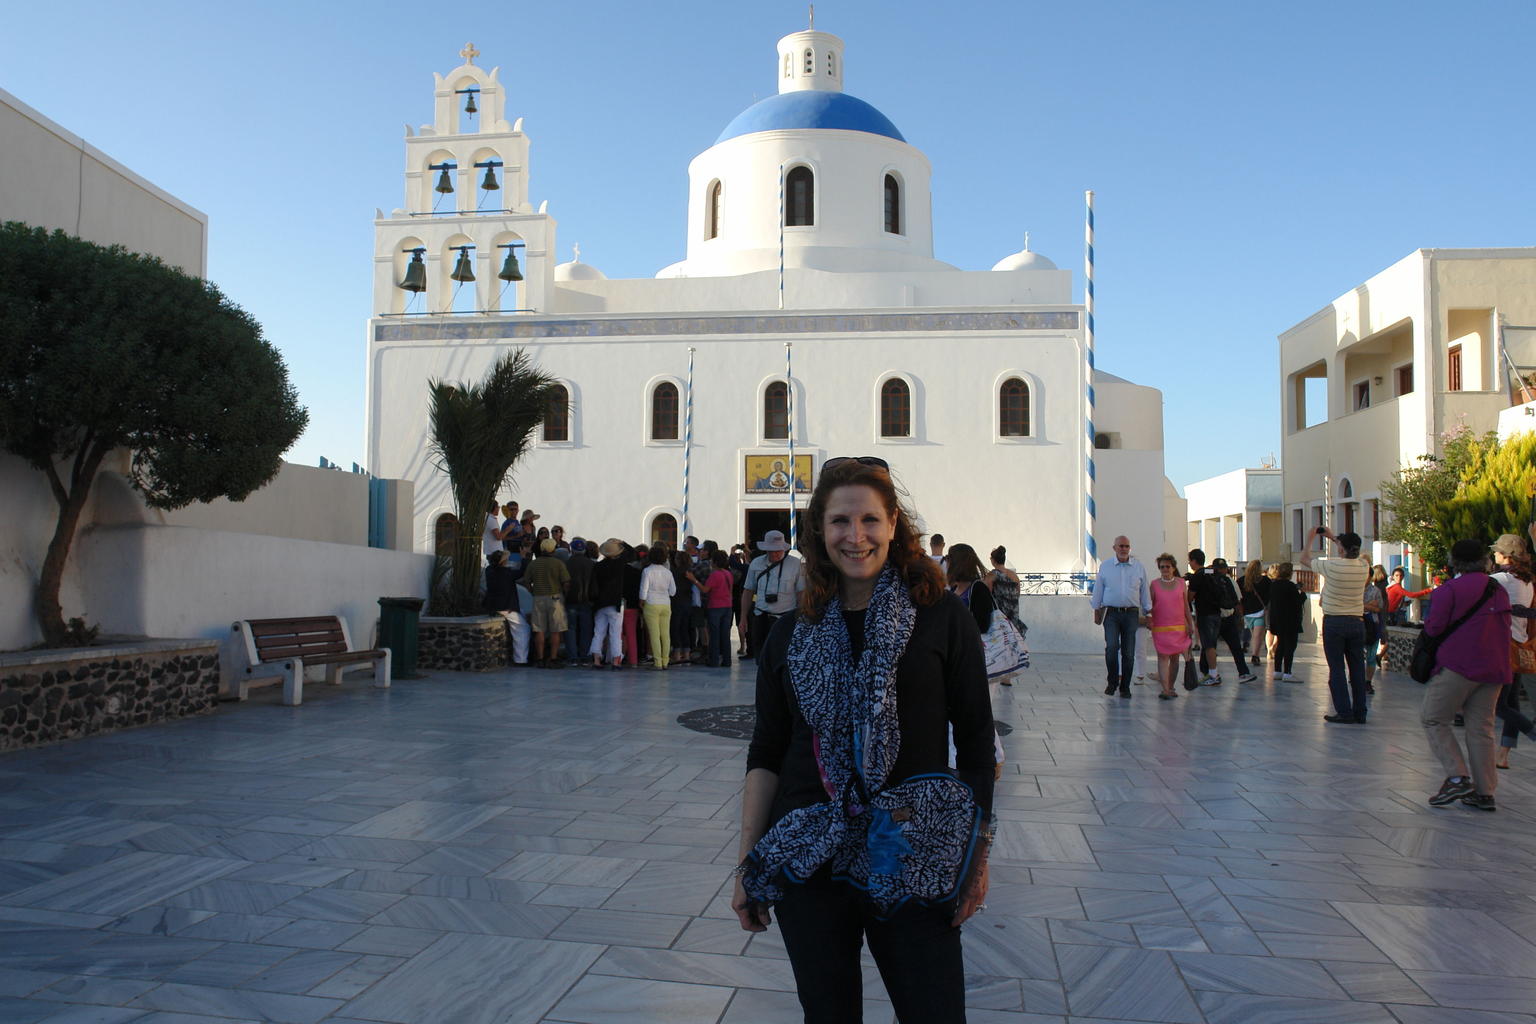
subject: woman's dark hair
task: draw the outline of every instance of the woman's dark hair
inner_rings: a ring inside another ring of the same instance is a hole
[[[653,565],[667,565],[669,560],[668,548],[665,542],[657,540],[653,543],[648,550],[647,557],[648,564]]]
[[[1288,562],[1280,562],[1277,568],[1277,574],[1276,578],[1282,580],[1291,580],[1294,568],[1292,563]]]
[[[729,562],[729,558],[725,551],[716,548],[711,554],[710,561],[712,566],[718,569],[723,569],[728,568]]]
[[[1165,552],[1158,555],[1155,561],[1155,565],[1159,567],[1165,563],[1169,564],[1177,574],[1178,564],[1177,559],[1170,553]]]
[[[950,583],[968,583],[977,580],[984,574],[984,570],[976,553],[970,545],[962,543],[949,546],[947,557],[947,578]]]
[[[1001,565],[1006,562],[1007,554],[1004,546],[1000,545],[990,552],[990,558],[993,563]]]
[[[923,550],[921,535],[914,525],[914,517],[902,503],[902,494],[885,468],[850,460],[822,471],[803,519],[799,545],[804,564],[801,571],[807,583],[800,597],[800,610],[809,618],[818,618],[829,600],[836,594],[840,575],[826,553],[823,526],[827,503],[832,492],[844,486],[864,486],[874,491],[894,521],[893,534],[888,551],[888,561],[901,575],[915,604],[925,606],[937,603],[946,587],[938,565]]]
[[[674,571],[680,573],[686,573],[691,568],[692,562],[688,557],[686,551],[680,550],[672,552],[671,565]]]

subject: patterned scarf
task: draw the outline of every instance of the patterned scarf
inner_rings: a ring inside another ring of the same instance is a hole
[[[916,622],[916,610],[899,571],[888,562],[880,574],[864,616],[864,646],[856,664],[840,598],[832,597],[818,621],[797,620],[790,642],[787,667],[801,713],[813,732],[813,749],[828,801],[790,811],[761,838],[740,869],[747,894],[757,901],[773,903],[783,898],[783,885],[803,882],[828,863],[835,877],[864,889],[883,912],[911,899],[932,903],[952,898],[973,849],[980,819],[971,789],[946,772],[917,776],[891,788],[885,786],[900,749],[896,683],[897,667]]]

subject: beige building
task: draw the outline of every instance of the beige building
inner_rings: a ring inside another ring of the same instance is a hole
[[[1361,533],[1374,560],[1390,566],[1403,559],[1401,547],[1381,544],[1380,484],[1400,467],[1414,464],[1420,455],[1441,451],[1441,434],[1461,424],[1479,432],[1496,429],[1501,411],[1524,400],[1515,385],[1516,375],[1536,372],[1536,248],[1418,250],[1359,285],[1279,336],[1284,427],[1282,464],[1285,542],[1297,548],[1310,528],[1320,524]]]
[[[1282,471],[1270,465],[1258,468],[1243,468],[1185,486],[1187,538],[1187,548],[1201,548],[1209,558],[1222,557],[1234,564],[1256,558],[1268,563],[1289,559],[1290,551],[1283,536],[1282,511]],[[1185,552],[1174,551],[1181,561]]]

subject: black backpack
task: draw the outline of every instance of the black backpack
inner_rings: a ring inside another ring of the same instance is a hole
[[[1225,612],[1236,608],[1238,604],[1237,595],[1232,580],[1228,577],[1217,575],[1214,579],[1218,606]]]

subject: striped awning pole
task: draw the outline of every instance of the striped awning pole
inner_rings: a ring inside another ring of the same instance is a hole
[[[1084,438],[1085,490],[1084,552],[1087,568],[1091,571],[1097,567],[1096,541],[1094,536],[1096,524],[1095,483],[1095,395],[1093,379],[1095,361],[1094,286],[1094,233],[1093,190],[1087,190],[1085,194],[1086,202],[1085,241],[1085,349],[1084,374],[1085,400],[1085,434]]]
[[[797,476],[795,458],[792,357],[792,343],[785,341],[786,363],[786,394],[788,430],[789,482],[790,544],[792,550],[797,549],[797,526],[795,513]]]
[[[682,533],[684,537],[691,535],[691,527],[689,513],[689,492],[692,425],[694,358],[695,348],[690,346],[688,350],[688,366],[685,390],[683,462],[682,519]]]

